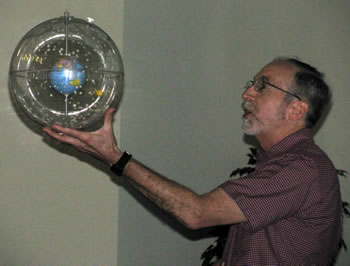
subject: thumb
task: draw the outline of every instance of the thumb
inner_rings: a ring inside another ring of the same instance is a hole
[[[113,114],[115,111],[115,109],[113,108],[111,108],[107,110],[104,116],[104,127],[107,131],[108,130],[112,128]]]

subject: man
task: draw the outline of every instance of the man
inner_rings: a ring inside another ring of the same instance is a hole
[[[211,226],[229,224],[231,227],[224,253],[217,265],[329,265],[336,255],[342,227],[341,206],[338,178],[333,165],[326,155],[313,141],[310,128],[318,121],[322,111],[330,100],[330,91],[323,79],[323,75],[314,68],[296,59],[279,58],[266,65],[247,85],[243,96],[244,121],[243,128],[245,133],[256,137],[262,149],[259,155],[255,171],[245,177],[228,181],[207,194],[199,195],[177,183],[159,175],[131,157],[127,152],[122,152],[117,145],[113,132],[112,123],[113,109],[108,110],[105,115],[104,126],[96,132],[88,133],[55,125],[44,129],[46,133],[62,142],[70,144],[103,160],[110,165],[115,173],[123,176],[148,198],[188,227],[194,229]]]

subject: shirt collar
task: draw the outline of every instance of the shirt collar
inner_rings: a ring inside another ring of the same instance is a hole
[[[258,157],[257,157],[259,161],[277,156],[284,153],[289,150],[294,146],[302,142],[307,141],[311,141],[313,144],[313,137],[312,130],[309,128],[304,128],[290,135],[283,139],[278,143],[272,146],[269,150],[265,151],[261,150],[258,154]]]

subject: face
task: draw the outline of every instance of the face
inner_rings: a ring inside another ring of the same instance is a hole
[[[267,85],[262,90],[258,91],[254,90],[253,86],[246,89],[242,96],[244,101],[242,106],[244,110],[243,121],[243,129],[245,134],[257,136],[265,134],[269,134],[284,127],[286,122],[286,112],[288,104],[284,99],[285,93]],[[287,91],[293,79],[296,69],[292,66],[281,63],[274,62],[267,65],[256,75],[254,79],[257,80],[264,78],[268,79],[269,82]]]

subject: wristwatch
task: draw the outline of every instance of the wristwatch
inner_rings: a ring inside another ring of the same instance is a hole
[[[111,171],[117,175],[122,177],[124,169],[126,165],[132,157],[132,155],[126,151],[124,151],[124,152],[118,161],[110,167]]]

